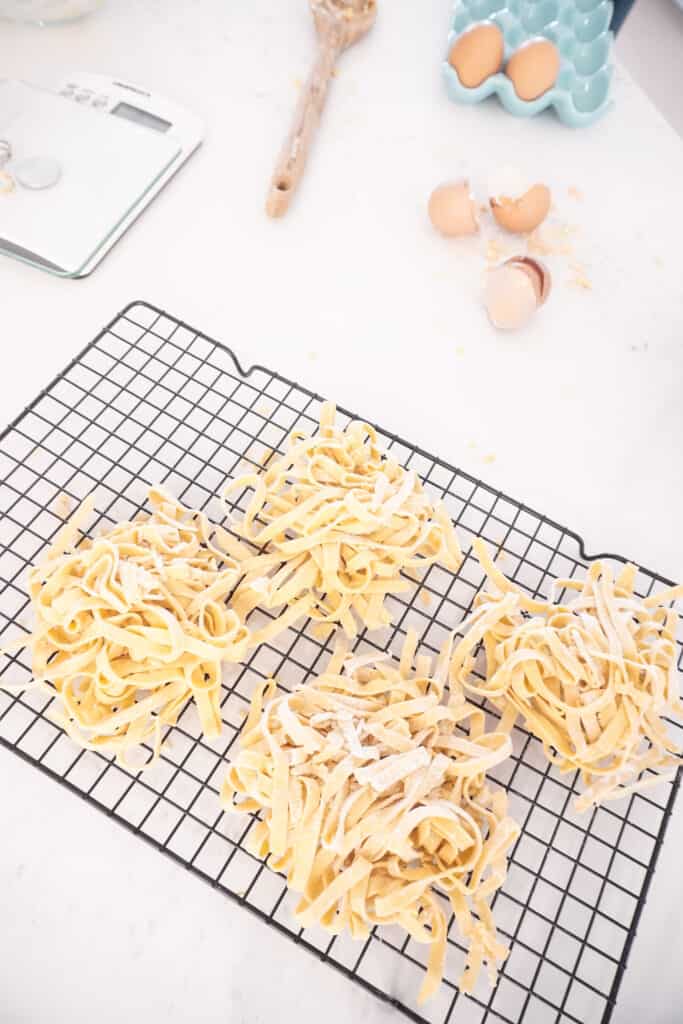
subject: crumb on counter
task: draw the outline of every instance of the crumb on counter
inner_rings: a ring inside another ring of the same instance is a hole
[[[66,493],[60,492],[56,497],[53,504],[53,510],[54,514],[63,519],[68,519],[72,513],[72,501]]]
[[[508,254],[508,250],[496,240],[492,239],[487,242],[486,255],[487,262],[492,263],[496,263],[503,259]]]
[[[527,247],[529,252],[534,252],[544,256],[552,253],[552,249],[546,241],[538,229],[529,234],[527,237]]]
[[[527,236],[527,247],[529,252],[541,255],[563,255],[568,256],[572,254],[571,244],[567,240],[567,236],[574,231],[566,225],[558,225],[552,228],[547,228],[541,233],[539,228]]]

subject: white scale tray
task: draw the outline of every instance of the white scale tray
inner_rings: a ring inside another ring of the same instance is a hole
[[[160,179],[173,173],[184,148],[177,135],[161,133],[47,91],[19,81],[0,81],[0,137],[11,142],[14,161],[35,156],[55,158],[63,170],[58,184],[41,192],[18,187],[10,193],[0,195],[0,250],[63,276],[78,277],[89,271],[142,208],[144,198],[158,190]]]

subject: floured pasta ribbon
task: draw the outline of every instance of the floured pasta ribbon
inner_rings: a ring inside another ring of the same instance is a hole
[[[273,608],[288,604],[302,594],[312,594],[315,602],[309,614],[321,623],[341,624],[348,637],[356,636],[358,622],[374,630],[392,621],[384,602],[387,595],[406,592],[414,585],[408,578],[436,561],[455,572],[463,560],[452,522],[441,503],[432,504],[414,471],[405,469],[379,447],[373,427],[354,421],[344,430],[335,427],[335,406],[327,402],[322,408],[319,431],[315,436],[293,431],[285,456],[274,459],[263,473],[244,475],[231,482],[223,494],[228,514],[232,516],[229,495],[249,488],[254,491],[241,523],[232,525],[236,532],[264,552],[243,564],[253,590],[250,605],[248,591],[242,593],[245,612],[258,603]]]
[[[347,928],[355,939],[365,939],[374,925],[399,924],[416,941],[430,946],[427,974],[418,999],[423,1002],[435,993],[442,978],[447,947],[448,917],[434,887],[448,896],[459,930],[469,950],[460,988],[471,992],[485,963],[492,982],[508,951],[497,938],[490,902],[506,877],[507,853],[519,831],[506,812],[506,793],[487,784],[486,772],[511,754],[510,736],[502,732],[486,733],[484,713],[461,696],[447,704],[444,693],[452,640],[446,645],[432,674],[430,657],[418,656],[413,667],[417,635],[408,634],[399,665],[383,656],[351,658],[338,646],[323,674],[288,695],[278,694],[273,680],[258,687],[221,795],[225,808],[245,813],[264,813],[250,834],[251,849],[258,857],[270,856],[270,867],[286,874],[289,887],[303,895],[295,914],[302,927],[319,925],[335,935]]]
[[[498,593],[481,593],[476,600],[474,612],[459,629],[465,637],[455,646],[450,669],[451,686],[462,686],[506,709],[506,724],[511,727],[518,712],[531,732],[542,741],[546,755],[563,773],[579,769],[586,788],[575,802],[579,811],[671,779],[682,754],[668,735],[664,713],[683,714],[675,670],[677,613],[666,605],[683,595],[682,586],[640,600],[634,593],[636,567],[628,563],[615,578],[609,566],[597,561],[590,566],[584,580],[557,579],[555,587],[578,592],[568,603],[556,604],[531,599],[496,568],[483,541],[476,539],[472,548]],[[485,650],[486,679],[483,683],[473,673],[480,642]]]
[[[59,723],[80,746],[116,754],[124,765],[130,750],[149,740],[153,748],[152,762],[159,754],[164,726],[174,725],[188,701],[194,698],[205,737],[218,737],[222,727],[219,701],[222,663],[241,661],[249,647],[269,638],[289,622],[275,621],[258,633],[251,633],[226,600],[243,573],[239,565],[240,545],[224,531],[212,526],[202,513],[185,509],[161,489],[153,489],[148,496],[153,512],[119,524],[94,539],[85,538],[76,546],[81,528],[94,511],[94,495],[87,498],[58,535],[43,560],[29,571],[28,588],[35,620],[34,631],[11,646],[31,648],[34,681],[59,698]]]

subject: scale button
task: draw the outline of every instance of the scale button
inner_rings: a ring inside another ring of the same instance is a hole
[[[107,106],[109,102],[109,96],[99,95],[94,98],[92,102],[92,106],[99,109],[103,108]]]
[[[52,187],[60,180],[62,171],[60,163],[52,157],[34,157],[24,159],[16,163],[13,167],[13,173],[15,178],[23,187],[34,190],[42,190]]]
[[[82,90],[76,93],[75,98],[77,102],[82,103],[89,102],[93,94],[91,90]]]
[[[75,87],[72,85],[68,85],[61,90],[60,94],[65,97],[69,98],[73,97]]]

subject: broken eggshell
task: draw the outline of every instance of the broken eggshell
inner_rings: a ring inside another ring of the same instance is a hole
[[[459,237],[475,235],[479,232],[478,206],[470,190],[469,182],[465,180],[439,185],[432,193],[429,200],[428,211],[431,223],[438,232],[447,237]]]
[[[526,234],[535,230],[546,218],[550,210],[552,200],[551,193],[548,187],[542,184],[534,184],[529,189],[518,195],[500,194],[491,196],[489,201],[492,213],[499,226],[511,233],[520,234]]]
[[[550,272],[546,266],[542,262],[528,256],[514,257],[506,262],[516,267],[528,276],[531,281],[535,291],[539,307],[545,303],[552,289],[552,280]]]
[[[495,327],[505,330],[517,329],[525,325],[545,302],[551,290],[551,275],[543,263],[529,257],[515,257],[489,271],[485,291],[485,304],[490,321]]]

